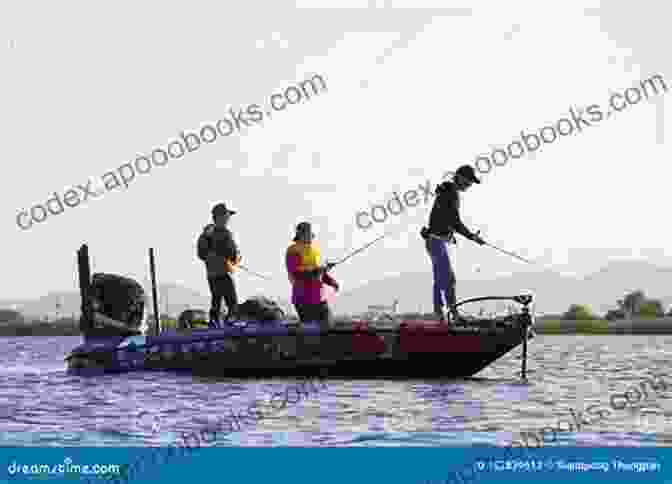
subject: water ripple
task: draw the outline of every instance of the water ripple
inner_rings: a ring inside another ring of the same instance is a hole
[[[639,385],[650,372],[669,373],[672,338],[637,336],[538,336],[529,347],[528,382],[519,381],[520,351],[514,351],[474,377],[450,381],[328,381],[327,388],[226,436],[218,433],[215,446],[267,446],[288,445],[311,446],[425,446],[505,445],[519,438],[520,431],[536,431],[570,417],[571,411],[582,411],[594,404],[608,409],[610,396]],[[232,413],[244,412],[252,401],[267,401],[274,392],[282,391],[293,380],[233,380],[225,378],[203,378],[171,373],[138,373],[85,378],[65,374],[63,356],[80,341],[77,337],[0,338],[0,351],[6,364],[0,371],[0,441],[3,445],[92,446],[150,446],[171,444],[181,432],[195,432],[215,424]],[[579,432],[558,432],[554,445],[631,446],[672,445],[672,385],[667,391],[649,395],[649,400],[611,414],[600,422],[583,426]]]

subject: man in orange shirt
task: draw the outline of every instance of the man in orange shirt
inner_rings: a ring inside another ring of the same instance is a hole
[[[290,282],[292,286],[292,301],[302,322],[315,321],[320,322],[323,327],[328,327],[331,320],[331,313],[326,300],[326,294],[323,287],[325,284],[332,287],[338,292],[339,285],[328,273],[334,264],[328,264],[320,267],[320,254],[318,246],[314,241],[315,236],[309,222],[302,222],[297,227],[293,244],[288,247],[286,254],[286,265]]]

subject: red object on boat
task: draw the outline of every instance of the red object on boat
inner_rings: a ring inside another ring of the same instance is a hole
[[[402,323],[399,330],[399,350],[404,353],[468,353],[479,352],[483,350],[482,343],[482,338],[477,334],[456,334],[451,332],[448,325],[439,323],[436,321],[411,321]]]
[[[353,333],[352,349],[353,353],[370,353],[374,354],[383,353],[386,351],[386,346],[383,338],[370,329],[367,321],[353,321]]]

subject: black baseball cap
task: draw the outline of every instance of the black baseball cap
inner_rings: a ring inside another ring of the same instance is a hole
[[[294,240],[295,241],[299,240],[299,235],[302,234],[306,234],[306,233],[311,235],[311,237],[314,237],[314,233],[312,231],[312,227],[310,223],[308,222],[300,222],[296,227],[296,234]]]
[[[463,177],[468,180],[474,183],[479,184],[481,183],[477,177],[474,168],[470,165],[462,165],[457,170],[455,174]]]
[[[302,232],[312,232],[312,227],[310,223],[308,222],[300,222],[296,227],[296,231],[297,233]]]
[[[231,215],[236,213],[236,211],[230,210],[227,207],[225,203],[218,203],[213,207],[211,212],[213,217],[219,216],[220,215],[224,215],[228,214]]]

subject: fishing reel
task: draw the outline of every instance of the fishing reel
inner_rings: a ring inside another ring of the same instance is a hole
[[[527,330],[529,328],[533,335],[535,334],[533,328],[535,325],[535,319],[533,314],[529,307],[533,300],[533,294],[523,294],[525,295],[514,296],[513,300],[522,305],[521,321]]]
[[[323,265],[324,272],[328,272],[332,270],[337,264],[336,262],[332,262],[328,261]]]
[[[533,299],[533,295],[529,294],[523,294],[525,295],[514,296],[512,299],[516,302],[526,307],[530,305]]]

